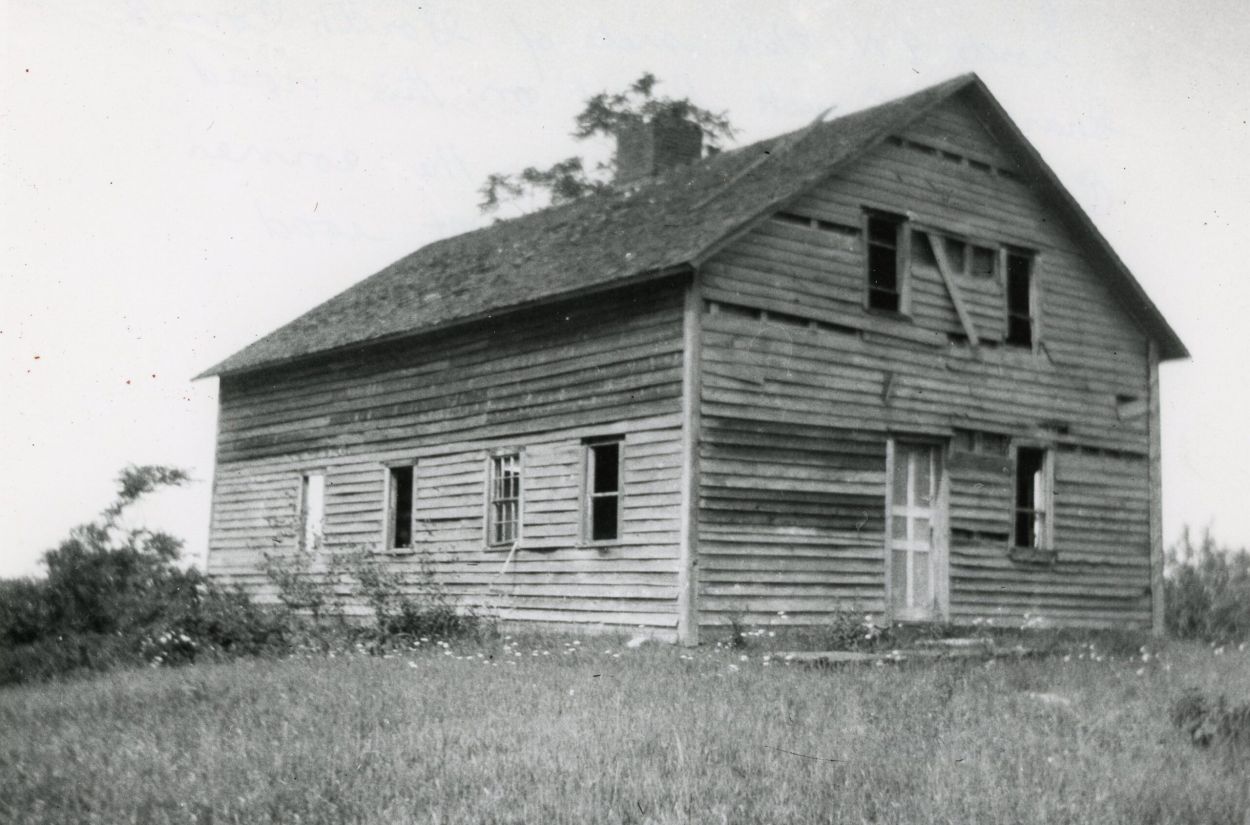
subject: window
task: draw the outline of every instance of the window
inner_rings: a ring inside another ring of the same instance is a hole
[[[621,440],[587,444],[586,454],[586,494],[584,535],[591,542],[619,541],[621,534],[622,484],[623,465]]]
[[[510,544],[519,538],[521,521],[521,458],[518,452],[491,456],[489,465],[487,531],[488,545]]]
[[[325,487],[325,473],[305,473],[301,478],[300,507],[300,549],[310,552],[316,551],[322,545],[324,522]]]
[[[1032,347],[1034,343],[1034,316],[1032,278],[1032,257],[1018,252],[1008,252],[1006,289],[1007,297],[1007,343],[1015,346]]]
[[[973,246],[971,259],[970,274],[973,278],[986,279],[992,278],[996,275],[998,255],[995,249],[982,246]]]
[[[1015,547],[1040,550],[1050,549],[1052,524],[1052,463],[1049,451],[1043,448],[1022,446],[1016,449],[1013,542]]]
[[[868,308],[899,312],[903,311],[902,290],[903,286],[900,262],[900,240],[903,236],[901,231],[903,220],[897,217],[874,213],[867,216],[867,304]]]
[[[388,500],[387,509],[387,547],[391,549],[405,549],[413,546],[415,537],[415,465],[401,465],[388,468],[387,491]]]

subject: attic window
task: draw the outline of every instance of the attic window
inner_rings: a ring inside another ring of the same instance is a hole
[[[1007,284],[1006,282],[1008,328],[1006,341],[1009,345],[1032,348],[1034,344],[1034,303],[1032,279],[1032,270],[1033,260],[1031,255],[1014,251],[1007,254]]]
[[[904,219],[895,216],[878,213],[868,213],[867,220],[867,305],[870,309],[902,312],[903,281],[900,263],[900,248]]]

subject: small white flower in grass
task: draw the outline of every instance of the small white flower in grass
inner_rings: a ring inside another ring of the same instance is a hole
[[[1062,661],[1066,663],[1071,662],[1072,658],[1070,654],[1064,656]]]
[[[738,666],[733,664],[729,664],[727,668],[731,671],[735,671],[735,672],[739,670]]]
[[[409,668],[417,668],[418,664],[417,663],[413,661],[409,661],[407,664]]]
[[[775,637],[775,631],[768,631],[767,635],[771,638],[771,637]]]
[[[1145,673],[1145,668],[1140,668],[1136,670],[1136,675],[1139,676],[1143,676]]]
[[[572,697],[575,693],[575,690],[571,687],[568,691],[568,695]]]
[[[1215,656],[1220,656],[1224,654],[1225,650],[1224,646],[1220,645],[1222,646],[1216,648],[1213,652]]]
[[[749,660],[749,656],[745,655],[740,655],[739,660],[745,662]]]

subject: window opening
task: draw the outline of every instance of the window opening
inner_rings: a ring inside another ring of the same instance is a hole
[[[321,547],[324,531],[325,478],[324,473],[306,473],[301,478],[300,513],[301,530],[300,534],[301,548],[306,551],[314,551]]]
[[[412,547],[414,541],[415,482],[415,468],[411,464],[389,468],[389,490],[388,519],[390,539],[389,545],[392,549]]]
[[[1032,260],[1030,256],[1012,252],[1007,254],[1007,282],[1006,286],[1008,323],[1007,343],[1017,346],[1032,347],[1034,330],[1031,279]]]
[[[1047,549],[1050,508],[1050,485],[1048,475],[1047,451],[1041,448],[1019,447],[1016,456],[1014,542],[1018,548]]]
[[[868,304],[869,308],[901,312],[901,288],[899,266],[899,245],[901,221],[895,218],[879,215],[869,215],[868,220]]]
[[[592,542],[619,540],[621,534],[622,472],[621,441],[588,444],[587,453],[587,535]]]
[[[491,457],[489,486],[490,485],[488,537],[490,545],[507,544],[516,541],[519,536],[521,512],[521,490],[520,453],[510,453]]]

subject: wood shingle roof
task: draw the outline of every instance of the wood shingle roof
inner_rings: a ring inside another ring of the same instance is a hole
[[[953,95],[966,91],[980,96],[979,105],[1019,143],[1030,174],[1056,196],[1107,259],[1127,308],[1159,342],[1162,357],[1186,357],[1184,346],[1100,234],[974,74],[966,74],[895,100],[708,158],[642,185],[618,188],[429,244],[352,286],[214,366],[197,377],[236,373],[495,316],[513,310],[669,273],[696,264],[726,240]]]

